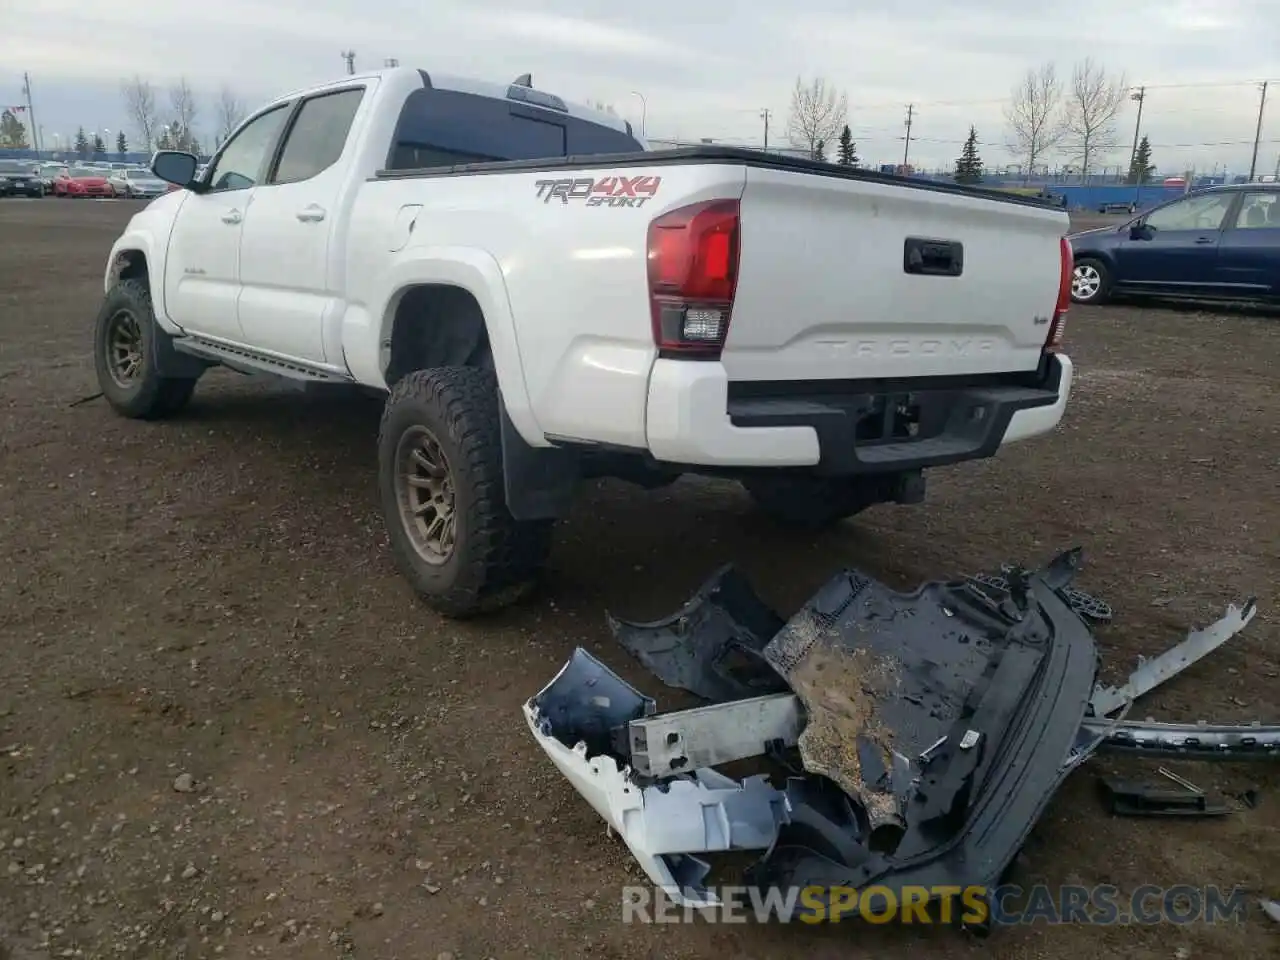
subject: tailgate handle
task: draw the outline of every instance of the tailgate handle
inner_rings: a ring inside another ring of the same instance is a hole
[[[961,276],[963,269],[963,245],[957,241],[942,240],[914,237],[907,237],[904,244],[904,272],[911,274],[941,276]]]

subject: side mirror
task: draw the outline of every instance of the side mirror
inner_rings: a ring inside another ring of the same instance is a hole
[[[198,159],[190,153],[179,151],[161,150],[154,154],[151,165],[151,171],[160,179],[183,188],[189,188],[195,179]]]
[[[1149,240],[1152,236],[1152,230],[1140,221],[1130,225],[1129,235],[1131,240]]]

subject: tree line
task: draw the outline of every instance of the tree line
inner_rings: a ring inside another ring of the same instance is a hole
[[[1123,74],[1113,74],[1090,57],[1073,65],[1069,79],[1064,79],[1053,61],[1028,70],[1013,88],[1005,113],[1010,132],[1009,150],[1023,165],[1028,174],[1033,174],[1050,154],[1059,153],[1077,164],[1081,182],[1085,182],[1100,160],[1122,145],[1117,122],[1125,101],[1134,98]],[[1131,157],[1128,178],[1131,183],[1145,182],[1154,175],[1149,138],[1144,136]]]
[[[1073,67],[1069,82],[1064,83],[1053,62],[1029,70],[1014,87],[1004,112],[1008,128],[1007,148],[1028,175],[1032,175],[1049,155],[1059,153],[1078,163],[1078,172],[1083,183],[1104,157],[1121,145],[1116,121],[1130,92],[1123,75],[1113,75],[1088,57]],[[825,160],[829,143],[839,137],[838,164],[859,164],[847,119],[849,98],[820,75],[809,81],[797,78],[792,94],[786,133],[791,144],[818,160]],[[960,183],[981,183],[985,173],[976,126],[972,124],[960,156],[954,163],[953,177]],[[1149,139],[1143,135],[1130,161],[1129,182],[1138,183],[1149,181],[1155,173]]]
[[[126,112],[137,136],[136,144],[146,153],[154,149],[177,149],[201,155],[203,146],[197,134],[197,123],[202,113],[199,98],[184,76],[162,91],[140,75],[121,82],[121,90]],[[225,141],[247,115],[246,103],[229,87],[224,85],[212,100],[213,144],[215,149]]]

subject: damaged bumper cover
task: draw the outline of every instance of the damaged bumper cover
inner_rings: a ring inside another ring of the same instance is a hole
[[[530,730],[549,757],[631,849],[649,877],[678,903],[697,907],[716,904],[703,884],[708,864],[691,855],[739,848],[764,852],[746,878],[757,887],[886,887],[896,895],[905,887],[995,885],[1063,778],[1100,741],[1081,732],[1098,668],[1094,638],[1062,593],[1080,560],[1076,552],[1035,573],[1008,571],[1008,589],[995,598],[968,581],[929,583],[903,594],[851,569],[834,577],[785,625],[728,569],[720,571],[677,616],[651,624],[612,623],[619,640],[667,683],[700,693],[712,706],[663,718],[649,700],[581,649],[524,709]],[[708,769],[714,762],[770,754],[791,767],[779,790],[762,777],[734,782]]]
[[[615,732],[629,722],[652,713],[653,701],[640,694],[580,647],[552,682],[524,705],[525,718],[535,739],[563,775],[622,839],[650,880],[683,906],[708,907],[719,903],[703,886],[710,865],[690,854],[768,848],[790,813],[786,796],[760,776],[737,782],[707,768],[659,784],[643,785],[610,744]]]

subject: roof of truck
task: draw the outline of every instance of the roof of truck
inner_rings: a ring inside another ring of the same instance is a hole
[[[359,80],[379,78],[396,78],[412,75],[429,80],[431,88],[455,92],[465,93],[506,100],[513,83],[501,83],[432,72],[412,67],[400,66],[358,73],[338,78],[333,81],[295,90],[273,99],[273,103],[283,102],[308,93],[331,86],[336,87]],[[570,116],[608,127],[634,136],[627,122],[619,116],[561,98]]]

